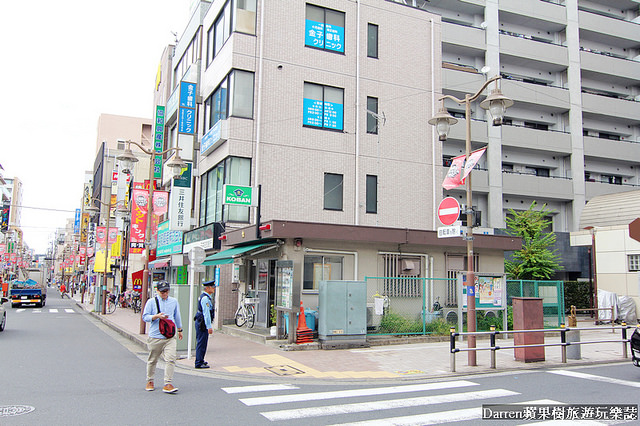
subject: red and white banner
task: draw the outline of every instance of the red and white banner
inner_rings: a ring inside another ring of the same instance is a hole
[[[488,147],[485,147],[470,153],[468,160],[464,166],[464,172],[462,178],[462,183],[464,181],[471,171],[475,166],[484,153]]]
[[[464,182],[462,178],[463,167],[464,165],[465,155],[464,155],[453,158],[448,172],[442,184],[443,188],[449,190],[457,187],[463,184]]]

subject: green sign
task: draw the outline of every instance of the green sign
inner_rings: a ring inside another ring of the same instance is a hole
[[[257,199],[254,203],[253,196],[253,188],[249,186],[224,185],[224,199],[223,204],[237,205],[242,206],[252,206],[257,205]]]
[[[185,265],[177,268],[176,269],[176,280],[177,284],[182,284],[180,285],[188,284],[188,275],[187,266]]]

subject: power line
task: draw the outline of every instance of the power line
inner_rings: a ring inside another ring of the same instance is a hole
[[[54,208],[38,207],[26,206],[14,204],[10,204],[11,207],[40,210],[53,211],[69,213],[75,213],[75,210],[55,209]]]

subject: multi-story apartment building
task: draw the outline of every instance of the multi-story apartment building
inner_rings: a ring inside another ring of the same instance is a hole
[[[362,279],[366,276],[444,277],[467,267],[465,244],[461,238],[437,239],[436,207],[443,196],[441,188],[442,146],[429,122],[441,90],[441,21],[438,15],[388,1],[370,0],[355,2],[332,0],[287,3],[250,0],[196,2],[191,19],[173,52],[170,81],[163,61],[160,69],[165,73],[156,87],[156,103],[162,104],[165,83],[172,89],[166,103],[166,145],[181,148],[181,157],[193,163],[195,183],[192,217],[204,236],[211,225],[214,242],[206,247],[211,253],[220,247],[219,228],[227,239],[221,250],[235,245],[246,257],[238,279],[237,269],[224,265],[220,271],[223,284],[242,282],[257,291],[260,301],[257,324],[268,325],[269,307],[274,301],[277,260],[292,260],[297,293],[307,306],[318,306],[318,282],[322,279]],[[502,236],[478,235],[475,242],[475,266],[485,271],[502,272],[503,251],[518,248],[518,242]],[[260,217],[256,208],[226,205],[223,201],[223,184],[260,187]],[[218,291],[219,320],[232,319],[236,296],[227,284]],[[183,94],[190,84],[196,85],[194,108],[197,112],[195,138],[189,134],[189,98]],[[385,290],[398,297],[418,297],[422,290],[410,286]],[[371,296],[379,289],[372,283],[368,290]],[[215,277],[213,268],[207,268],[207,278]],[[455,292],[445,295],[454,304]],[[218,265],[232,262],[226,257]]]
[[[392,0],[398,3],[440,15],[442,20],[442,92],[459,97],[476,91],[489,75],[501,74],[503,93],[515,101],[514,107],[508,108],[504,127],[488,126],[484,110],[474,107],[472,115],[472,139],[474,149],[488,144],[488,151],[474,173],[473,188],[473,204],[481,213],[481,227],[502,228],[509,209],[524,210],[535,200],[553,210],[553,230],[558,233],[559,245],[569,277],[575,277],[587,270],[568,246],[568,232],[578,229],[582,210],[586,202],[596,195],[634,190],[640,186],[640,31],[639,2],[631,0]],[[464,152],[465,126],[460,123],[452,127],[448,140],[443,146],[443,174],[450,159]],[[449,112],[464,122],[464,109],[458,105],[446,103]],[[464,198],[462,190],[452,190],[444,194]]]

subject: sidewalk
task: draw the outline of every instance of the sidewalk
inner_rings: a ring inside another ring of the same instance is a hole
[[[355,349],[286,351],[278,348],[278,343],[262,344],[216,330],[209,340],[206,360],[211,364],[211,369],[195,370],[193,359],[186,359],[186,351],[180,351],[183,356],[177,363],[177,367],[202,374],[252,379],[272,379],[280,377],[290,380],[307,379],[358,380],[410,380],[525,369],[548,368],[564,368],[572,366],[614,362],[631,362],[630,351],[627,359],[623,359],[623,344],[614,342],[580,345],[581,360],[568,359],[566,365],[561,362],[561,346],[545,347],[545,362],[526,363],[514,360],[514,349],[496,350],[496,369],[490,369],[490,350],[477,351],[477,366],[467,366],[467,352],[461,352],[455,355],[456,373],[451,373],[450,364],[449,340],[441,341],[415,343],[393,344],[410,340],[391,337],[375,340],[370,348]],[[140,335],[140,314],[134,314],[132,310],[119,308],[113,314],[103,315],[93,312],[93,306],[86,303],[82,304],[78,293],[74,298],[78,306],[121,334],[139,344],[146,350],[146,335]],[[621,340],[621,330],[612,331],[610,326],[603,325],[601,329],[581,331],[580,341]],[[560,343],[559,332],[545,335],[545,343]],[[498,339],[497,346],[513,346],[513,339]],[[478,339],[476,348],[485,348],[489,346],[489,339]],[[466,342],[456,341],[456,348],[466,349]],[[593,323],[579,323],[579,328],[593,327]],[[183,324],[185,331],[183,339],[187,339],[187,324]],[[192,339],[195,348],[195,330]],[[628,336],[633,332],[629,329]]]

